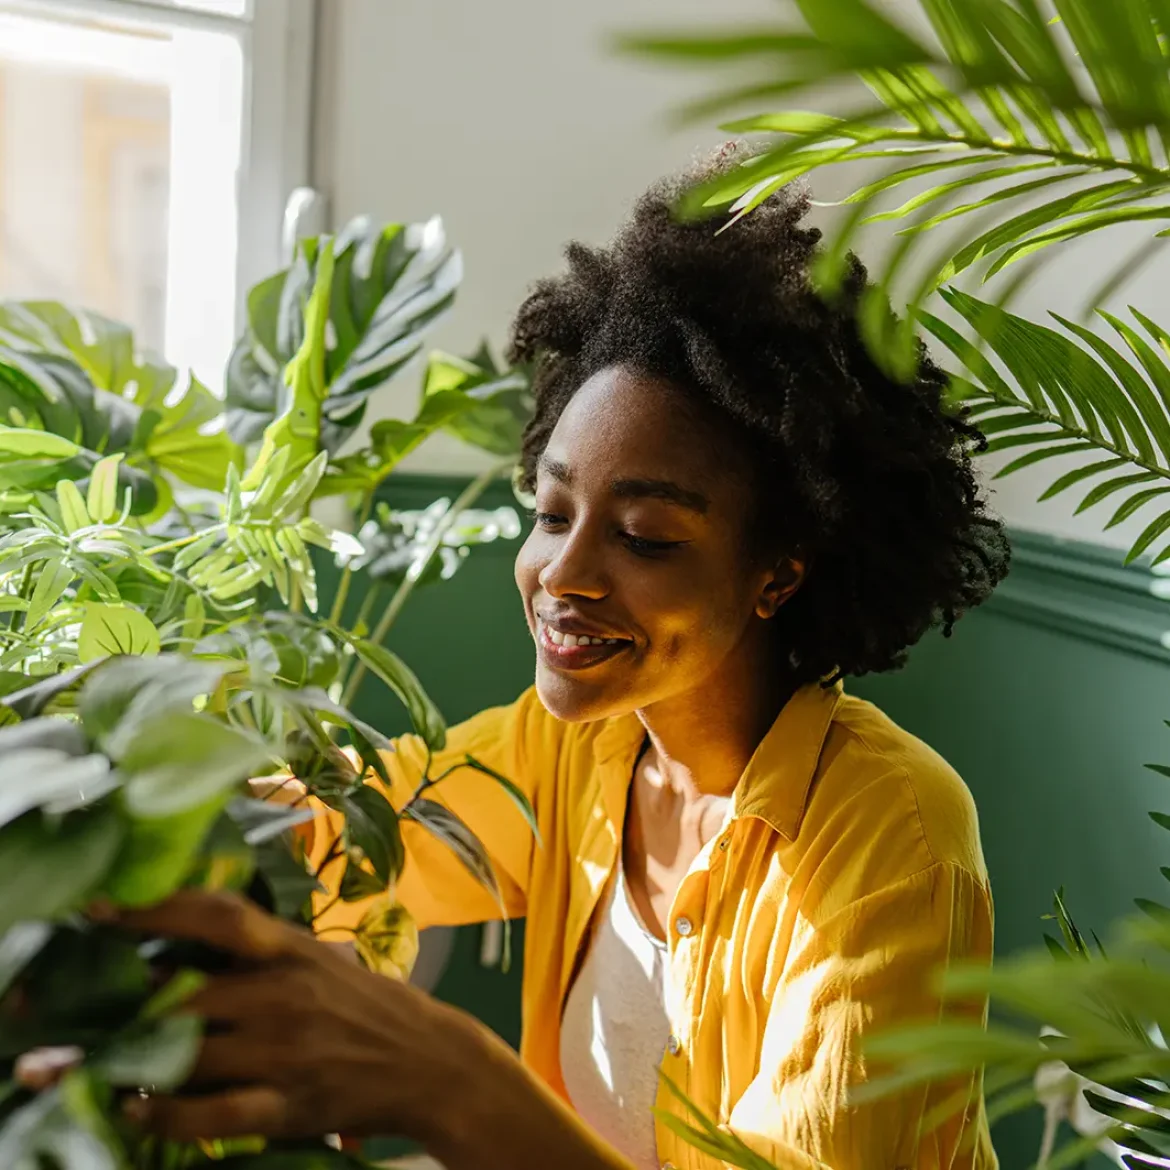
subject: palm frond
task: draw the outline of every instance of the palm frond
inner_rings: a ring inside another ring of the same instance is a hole
[[[734,66],[737,85],[710,95],[688,112],[706,117],[773,96],[793,103],[849,77],[866,84],[870,95],[846,115],[787,109],[726,122],[729,133],[770,135],[770,143],[746,163],[691,190],[683,210],[695,215],[729,210],[733,220],[750,212],[782,184],[828,167],[883,159],[885,171],[844,200],[857,214],[845,214],[832,230],[828,251],[842,260],[874,223],[901,222],[904,244],[876,275],[876,283],[891,293],[897,273],[915,271],[913,286],[896,299],[913,309],[938,288],[971,268],[988,280],[1019,262],[1077,238],[1125,223],[1149,223],[1152,235],[1170,236],[1170,19],[1161,0],[917,0],[934,36],[914,35],[882,12],[878,0],[797,0],[805,27],[717,35],[627,36],[620,43],[628,51],[703,68]],[[845,266],[823,264],[819,274],[830,292],[841,284]],[[1108,294],[1137,261],[1128,257],[1099,285]],[[938,254],[927,255],[925,244],[943,224],[952,225]],[[994,206],[1009,213],[984,231],[979,214]],[[970,197],[954,206],[957,192]]]
[[[945,320],[922,309],[917,316],[922,325],[960,365],[962,372],[951,375],[952,404],[984,433],[989,454],[1022,447],[1023,452],[997,472],[1001,477],[1041,462],[1079,457],[1077,464],[1056,477],[1040,498],[1048,499],[1077,488],[1087,488],[1075,509],[1080,512],[1109,501],[1113,510],[1103,527],[1110,528],[1142,512],[1150,519],[1129,552],[1130,561],[1154,548],[1154,563],[1170,558],[1170,544],[1159,544],[1170,527],[1170,333],[1136,310],[1131,310],[1134,325],[1106,312],[1098,315],[1113,333],[1112,339],[1053,313],[1056,328],[1033,322],[957,290],[947,288],[940,296],[975,336],[979,345]]]

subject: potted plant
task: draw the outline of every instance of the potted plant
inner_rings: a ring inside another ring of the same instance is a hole
[[[281,790],[290,779],[346,817],[333,851],[347,859],[338,898],[372,901],[352,939],[364,962],[393,976],[407,974],[417,944],[413,924],[389,892],[405,861],[398,823],[405,816],[442,837],[490,889],[496,881],[479,841],[423,794],[437,778],[422,775],[415,799],[397,811],[361,777],[380,768],[386,737],[347,709],[363,674],[372,674],[404,704],[416,732],[433,748],[445,740],[443,717],[408,667],[382,643],[414,588],[451,575],[470,546],[519,532],[514,512],[476,512],[477,495],[513,465],[528,404],[524,373],[498,369],[484,353],[471,360],[431,356],[414,418],[377,420],[363,443],[351,447],[373,391],[404,370],[456,293],[461,265],[438,223],[377,226],[359,219],[335,236],[303,241],[292,266],[251,290],[247,329],[232,356],[222,400],[193,378],[177,393],[175,370],[136,349],[129,329],[95,315],[44,303],[0,304],[0,1065],[0,1166],[167,1170],[216,1162],[289,1168],[359,1166],[360,1160],[321,1141],[265,1153],[262,1141],[180,1147],[141,1138],[125,1128],[112,1104],[116,1093],[181,1084],[199,1048],[199,1021],[172,1013],[216,957],[157,940],[134,939],[83,914],[96,899],[125,907],[153,903],[186,884],[240,890],[281,916],[310,925],[318,874],[308,870],[295,830],[311,813]],[[405,455],[441,429],[454,433],[497,457],[454,505],[443,500],[421,514],[397,514],[377,499],[378,489]],[[21,1053],[46,1046],[75,1048],[82,1059],[55,1087],[34,1097],[11,1074]],[[343,572],[330,611],[319,611],[312,550],[337,558]],[[341,494],[358,515],[357,535],[329,528],[312,514],[317,501]],[[253,781],[266,775],[273,799],[258,799]]]

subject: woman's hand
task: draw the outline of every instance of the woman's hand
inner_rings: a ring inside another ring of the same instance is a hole
[[[211,978],[183,1008],[205,1019],[207,1030],[201,1054],[188,1086],[181,1095],[131,1099],[127,1108],[136,1120],[164,1137],[185,1141],[253,1135],[297,1137],[334,1132],[349,1134],[397,1133],[428,1145],[449,1127],[443,1111],[459,1094],[458,1087],[478,1042],[474,1021],[411,987],[369,972],[342,949],[318,942],[310,934],[270,916],[251,903],[228,894],[186,890],[153,909],[119,913],[111,920],[128,930],[208,944],[237,958],[238,970]]]

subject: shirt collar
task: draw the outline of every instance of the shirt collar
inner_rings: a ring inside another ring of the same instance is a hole
[[[840,682],[829,687],[813,683],[797,691],[789,700],[754,753],[733,794],[729,818],[750,817],[761,818],[791,842],[798,834],[828,732],[843,694]],[[608,816],[620,834],[632,769],[646,732],[635,715],[609,720],[597,735],[594,755],[601,772],[602,795]]]
[[[750,816],[764,820],[789,841],[796,839],[806,809],[825,742],[843,693],[839,682],[828,687],[815,683],[798,690],[784,707],[753,755],[733,794],[732,817]]]

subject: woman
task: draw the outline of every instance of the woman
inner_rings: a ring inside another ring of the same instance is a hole
[[[378,977],[252,908],[191,892],[156,910],[124,916],[127,924],[216,943],[248,960],[251,970],[213,979],[195,1005],[214,1025],[192,1082],[209,1094],[134,1102],[147,1123],[175,1137],[393,1131],[419,1139],[451,1170],[523,1167],[718,1167],[718,1159],[687,1147],[650,1109],[680,1109],[658,1079],[659,1067],[707,1113],[781,1168],[993,1167],[978,1077],[863,1105],[849,1091],[870,1073],[859,1044],[870,1031],[939,1013],[930,978],[942,964],[991,957],[992,907],[970,795],[941,759],[834,680],[898,666],[914,641],[985,599],[1007,566],[1002,528],[984,512],[969,459],[976,433],[941,410],[944,377],[924,354],[912,384],[891,382],[867,357],[855,323],[866,275],[855,262],[845,295],[829,306],[810,289],[818,234],[799,225],[807,203],[787,189],[724,234],[671,216],[676,186],[647,194],[610,248],[569,247],[567,273],[537,285],[514,323],[513,359],[535,363],[536,414],[526,436],[522,468],[536,499],[535,528],[517,558],[516,580],[537,650],[536,686],[510,707],[485,712],[452,732],[435,772],[471,753],[524,788],[537,811],[539,844],[501,788],[464,770],[435,790],[488,845],[510,915],[526,916],[521,1060],[461,1013]],[[448,849],[406,824],[409,862],[397,892],[422,925],[486,921],[499,909]],[[421,743],[408,737],[387,760],[395,802],[412,792],[426,759]],[[920,1121],[945,1098],[960,1103],[951,1120],[920,1137]],[[355,909],[340,905],[322,925],[352,922]],[[318,859],[332,834],[316,833]]]

